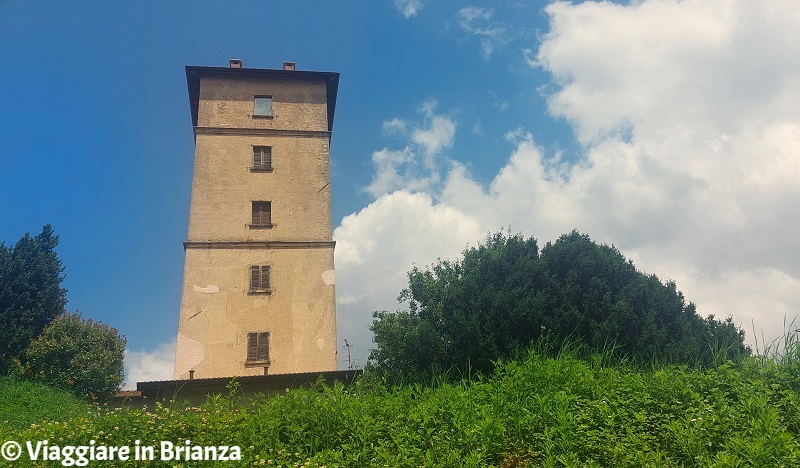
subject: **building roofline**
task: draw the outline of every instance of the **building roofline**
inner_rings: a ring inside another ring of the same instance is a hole
[[[198,115],[200,84],[200,80],[203,76],[246,77],[262,78],[267,77],[314,80],[323,80],[326,84],[328,132],[332,131],[338,90],[339,73],[333,72],[298,71],[267,69],[219,67],[185,66],[192,122],[193,127],[198,126]]]
[[[348,370],[320,371],[277,374],[240,376],[198,378],[188,379],[150,381],[137,382],[137,391],[151,387],[168,384],[186,385],[189,384],[226,384],[232,380],[240,382],[289,382],[303,379],[313,381],[322,376],[331,376],[341,378],[352,378],[362,373],[362,370],[352,369]]]

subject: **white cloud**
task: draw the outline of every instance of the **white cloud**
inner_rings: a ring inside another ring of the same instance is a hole
[[[170,380],[173,378],[174,361],[175,353],[175,342],[171,341],[163,344],[150,351],[135,351],[126,349],[125,354],[125,365],[126,375],[123,389],[130,390],[135,390],[137,382],[149,381]]]
[[[437,106],[436,100],[429,100],[422,104],[419,110],[423,115],[422,124],[410,123],[402,119],[394,118],[383,123],[384,130],[404,135],[409,125],[413,127],[409,136],[409,144],[401,150],[382,149],[373,153],[372,158],[375,174],[371,183],[364,190],[375,197],[400,189],[415,191],[432,190],[440,181],[439,167],[448,160],[440,155],[446,149],[452,146],[456,130],[456,123],[450,117],[434,113]]]
[[[367,329],[373,310],[395,310],[398,306],[395,299],[407,283],[407,273],[415,263],[421,266],[431,264],[438,257],[456,257],[469,242],[473,242],[481,236],[480,223],[458,210],[435,202],[426,194],[400,190],[382,196],[359,212],[346,216],[334,232],[337,275],[337,331],[340,341],[346,339],[354,346],[353,351],[360,364],[364,364],[371,345],[371,334]]]
[[[499,110],[504,111],[509,108],[509,103],[506,99],[501,99],[497,93],[493,91],[488,91],[489,94],[494,104]]]
[[[456,126],[454,121],[447,117],[443,116],[435,116],[430,119],[428,128],[415,128],[410,135],[413,142],[423,147],[424,151],[427,156],[435,156],[444,149],[452,146],[454,135],[455,137]]]
[[[436,109],[439,103],[434,99],[429,99],[421,105],[419,110],[424,116],[424,126],[416,126],[411,133],[411,140],[416,144],[422,147],[427,157],[427,163],[429,167],[432,163],[431,159],[437,155],[443,150],[452,146],[456,129],[456,123],[449,117],[445,115],[436,114]]]
[[[477,135],[483,135],[484,132],[482,123],[480,119],[476,118],[471,129],[472,133],[476,134]]]
[[[497,47],[504,45],[510,41],[509,34],[507,27],[500,21],[493,20],[493,11],[490,9],[471,6],[460,9],[456,16],[459,26],[466,32],[479,38],[481,45],[481,51],[484,58],[489,58]]]
[[[424,174],[420,172],[417,153],[409,146],[408,146],[401,150],[390,150],[386,148],[373,153],[372,161],[376,170],[375,175],[370,185],[365,188],[367,192],[376,197],[404,187],[410,190],[423,190],[428,189],[439,181],[439,175],[435,172]]]
[[[788,105],[786,98],[798,96],[790,81],[797,77],[800,60],[792,45],[799,39],[797,4],[790,0],[772,2],[720,0],[702,1],[655,1],[649,0],[626,5],[607,3],[584,3],[576,5],[560,2],[547,6],[552,26],[532,63],[538,64],[553,74],[562,87],[550,100],[551,111],[572,121],[582,140],[589,141],[615,131],[618,127],[634,124],[639,132],[655,133],[667,125],[691,129],[697,123],[720,132],[740,132],[754,124],[753,117],[794,118],[796,106]]]
[[[398,9],[405,18],[409,18],[416,15],[424,6],[422,0],[395,0],[394,3],[395,7]]]
[[[393,308],[411,261],[427,265],[438,255],[455,256],[467,242],[477,242],[485,231],[507,226],[547,242],[576,227],[600,242],[614,243],[644,271],[673,279],[703,315],[732,316],[753,338],[750,323],[769,340],[783,331],[783,320],[800,314],[800,257],[795,254],[800,233],[800,103],[800,56],[794,46],[800,39],[800,12],[794,0],[763,2],[748,0],[643,0],[629,4],[556,2],[547,8],[552,27],[535,52],[523,53],[528,63],[551,73],[557,86],[548,99],[550,113],[571,123],[583,150],[578,160],[568,164],[557,154],[547,154],[522,127],[506,134],[512,149],[507,163],[487,186],[476,181],[462,164],[449,159],[443,180],[419,191],[418,177],[399,176],[387,191],[376,191],[377,202],[347,217],[336,231],[338,291],[351,301],[340,309],[341,336],[365,330],[371,310]],[[417,137],[416,151],[450,147],[454,137],[435,139],[434,110],[428,112],[423,133],[430,141]],[[468,9],[460,14],[468,25],[492,20],[488,10]],[[417,160],[423,174],[433,173]]]
[[[384,121],[382,126],[384,133],[397,135],[401,135],[406,133],[407,123],[404,119],[394,118],[388,121]]]

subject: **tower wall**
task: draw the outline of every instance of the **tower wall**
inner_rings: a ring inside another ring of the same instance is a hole
[[[190,78],[190,96],[195,122],[195,162],[174,375],[175,379],[202,378],[264,374],[266,366],[270,374],[336,370],[337,362],[335,294],[331,210],[329,145],[332,107],[330,74],[243,69],[232,70],[190,67],[197,79],[195,95]],[[253,359],[255,334],[268,334],[268,361]],[[254,98],[268,95],[273,103],[271,116],[254,116]],[[269,148],[270,167],[254,167],[254,151],[260,154],[261,148]],[[268,203],[268,225],[255,221],[256,205]],[[266,288],[259,275],[269,277]]]

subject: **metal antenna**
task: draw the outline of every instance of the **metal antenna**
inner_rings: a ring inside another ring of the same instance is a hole
[[[351,351],[350,346],[346,338],[344,341],[347,348],[348,356],[348,369],[351,370],[353,369],[351,362]]]

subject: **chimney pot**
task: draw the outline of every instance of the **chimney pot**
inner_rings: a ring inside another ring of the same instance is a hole
[[[295,62],[284,61],[283,64],[283,69],[287,71],[295,71],[296,64],[295,63]]]
[[[242,68],[242,60],[240,59],[229,59],[230,68]]]

